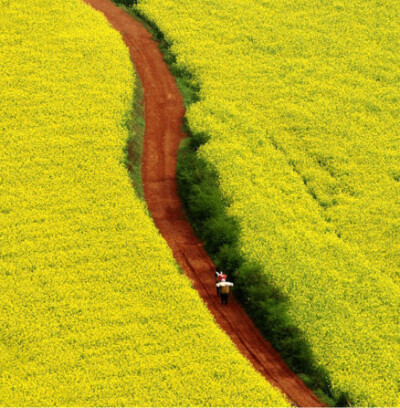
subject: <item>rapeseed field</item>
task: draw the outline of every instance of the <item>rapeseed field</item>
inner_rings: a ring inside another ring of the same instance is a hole
[[[158,233],[148,214],[144,204],[135,194],[124,165],[125,155],[123,151],[128,137],[127,121],[132,109],[134,75],[128,53],[118,33],[110,27],[103,16],[78,0],[30,0],[26,2],[0,1],[0,132],[0,406],[283,406],[288,404],[282,395],[268,384],[236,350],[228,338],[217,326],[187,279],[180,273],[169,249]]]
[[[217,170],[222,193],[231,203],[227,211],[241,223],[240,247],[247,259],[260,263],[275,285],[287,295],[290,318],[304,333],[318,365],[327,371],[334,396],[346,393],[354,405],[362,406],[400,406],[400,325],[399,321],[400,299],[400,157],[399,152],[400,82],[400,9],[394,1],[353,0],[345,2],[254,0],[140,0],[138,9],[156,23],[171,43],[179,64],[189,69],[201,85],[200,102],[191,105],[187,115],[192,132],[206,132],[211,138],[197,153]]]

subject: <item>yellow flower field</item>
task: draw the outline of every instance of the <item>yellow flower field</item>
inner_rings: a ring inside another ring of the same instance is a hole
[[[126,122],[132,107],[134,75],[128,53],[118,33],[111,29],[103,16],[77,0],[30,0],[26,2],[0,1],[0,130],[0,406],[279,406],[288,405],[282,395],[268,384],[236,350],[228,338],[217,326],[187,279],[179,271],[166,244],[159,235],[147,213],[144,203],[136,197],[124,164],[124,148],[128,135]]]
[[[400,299],[400,183],[399,127],[400,103],[400,9],[395,1],[360,0],[324,2],[313,0],[300,1],[254,0],[140,0],[139,9],[155,22],[173,46],[179,64],[186,66],[201,83],[200,101],[190,106],[188,118],[192,131],[209,133],[211,140],[199,149],[200,156],[217,168],[222,194],[232,201],[228,212],[239,220],[242,231],[240,239],[242,251],[248,259],[261,263],[265,271],[289,298],[289,312],[294,323],[303,330],[318,364],[327,370],[335,396],[346,391],[355,405],[400,406],[400,325],[399,321]]]

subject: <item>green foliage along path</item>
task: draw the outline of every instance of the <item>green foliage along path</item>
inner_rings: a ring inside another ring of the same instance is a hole
[[[124,165],[129,116],[132,106],[134,76],[128,52],[118,33],[109,26],[103,16],[78,0],[30,0],[26,2],[0,2],[0,90],[0,398],[0,406],[283,406],[288,404],[280,393],[269,385],[236,350],[223,332],[218,328],[186,277],[180,274],[169,249],[158,233],[146,211],[145,204],[136,197]]]
[[[201,84],[200,101],[190,107],[187,116],[193,133],[206,132],[211,138],[197,153],[217,171],[223,196],[230,202],[228,212],[238,220],[241,228],[240,243],[242,254],[249,260],[259,262],[268,278],[288,296],[288,308],[291,321],[302,330],[318,365],[326,370],[335,397],[346,392],[354,405],[399,405],[400,361],[400,274],[399,151],[400,9],[394,1],[353,0],[346,2],[251,0],[140,0],[139,10],[155,21],[172,46],[178,65],[186,67]]]

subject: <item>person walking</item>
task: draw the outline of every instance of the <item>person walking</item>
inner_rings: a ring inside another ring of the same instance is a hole
[[[225,279],[226,281],[227,275],[222,272],[215,271],[217,272],[215,274],[216,284],[222,281],[222,279]],[[216,285],[217,295],[220,296],[220,288],[217,286]]]
[[[221,282],[220,282],[216,284],[217,288],[219,288],[219,291],[221,299],[221,304],[223,304],[227,305],[228,303],[228,298],[230,293],[230,289],[233,285],[233,283],[229,282],[226,281],[226,279],[222,279]]]

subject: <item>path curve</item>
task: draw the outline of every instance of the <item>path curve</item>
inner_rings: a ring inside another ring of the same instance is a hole
[[[237,302],[233,301],[227,307],[220,305],[216,295],[214,275],[215,266],[196,237],[184,213],[177,193],[176,172],[178,143],[185,137],[181,130],[181,122],[185,113],[182,97],[157,45],[147,31],[141,24],[108,0],[84,0],[90,5],[104,14],[114,28],[121,32],[143,85],[145,110],[145,131],[142,162],[143,189],[148,206],[156,225],[167,242],[182,270],[186,273],[214,316],[216,321],[229,336],[241,352],[268,381],[282,391],[293,402],[298,406],[307,407],[323,406],[319,400],[289,368],[280,356],[262,336],[244,310]]]

